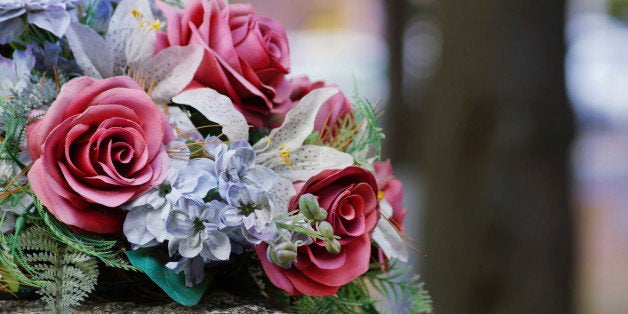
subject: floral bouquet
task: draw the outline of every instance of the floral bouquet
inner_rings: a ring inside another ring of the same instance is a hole
[[[291,62],[286,34],[280,22],[257,15],[250,4],[228,4],[222,0],[157,1],[34,0],[0,2],[0,212],[0,258],[1,290],[11,294],[35,290],[53,311],[65,311],[80,304],[90,293],[97,293],[110,269],[149,279],[176,302],[194,306],[211,289],[229,289],[282,301],[286,308],[301,312],[375,312],[379,299],[404,299],[410,312],[431,312],[431,302],[421,283],[407,272],[408,248],[402,225],[405,214],[401,183],[393,177],[390,161],[378,161],[383,134],[377,124],[378,110],[367,101],[354,96],[353,103],[332,84],[311,81],[305,76],[288,77]]]

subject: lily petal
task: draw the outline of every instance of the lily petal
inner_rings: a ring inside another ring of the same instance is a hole
[[[209,88],[201,88],[184,92],[173,98],[173,102],[181,104],[188,105],[197,110],[209,120],[222,125],[222,132],[228,137],[230,141],[236,141],[241,140],[248,141],[248,131],[249,127],[245,118],[234,106],[229,98]]]
[[[113,76],[113,57],[104,39],[95,31],[89,27],[77,22],[72,22],[67,30],[66,34],[70,48],[71,49],[79,67],[83,70],[84,74],[93,78],[100,79]]]
[[[264,164],[264,160],[273,158],[276,154],[275,152],[282,146],[288,150],[294,150],[302,145],[307,136],[312,132],[317,112],[323,103],[339,91],[335,88],[329,87],[314,90],[301,99],[298,105],[287,114],[283,123],[280,127],[273,129],[267,137],[257,142],[253,147],[257,154],[258,158],[258,163]],[[263,154],[268,152],[272,154]]]
[[[135,17],[133,12],[139,12],[144,20],[154,21],[154,18],[148,0],[121,0],[111,18],[106,38],[107,44],[111,50],[113,58],[113,70],[116,75],[122,74],[123,70],[127,64],[126,53],[126,47],[130,36],[139,26],[141,22]]]
[[[288,206],[291,199],[295,194],[296,196],[296,191],[291,181],[285,178],[278,176],[273,186],[270,190],[275,204],[272,208],[271,216],[276,217],[282,214],[286,214],[288,211]]]
[[[375,229],[374,230],[372,238],[389,258],[395,258],[404,263],[408,261],[409,255],[408,247],[402,238],[399,232],[392,224],[389,219],[389,215],[384,214],[380,219]],[[386,200],[383,200],[379,203],[383,213],[388,211],[392,213],[392,209]]]
[[[141,27],[137,26],[131,33],[125,45],[125,53],[127,64],[131,70],[131,71],[137,68],[141,61],[148,59],[153,56],[154,49],[156,41],[156,31],[147,26]]]
[[[282,163],[272,168],[277,174],[294,182],[300,180],[305,181],[322,171],[326,169],[343,169],[349,166],[353,165],[353,157],[348,154],[326,146],[304,145],[290,153],[290,161],[293,163],[290,166]]]
[[[176,95],[180,93],[191,81],[203,57],[203,51],[201,47],[196,45],[188,46],[176,46],[170,47],[161,51],[157,54],[143,61],[137,70],[148,79],[156,83],[151,92],[151,96],[156,103],[167,103]]]

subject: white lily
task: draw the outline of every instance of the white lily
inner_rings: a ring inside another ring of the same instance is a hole
[[[392,217],[393,211],[392,207],[384,198],[380,202],[380,206],[381,216],[375,229],[372,238],[378,245],[388,258],[395,258],[404,263],[408,261],[409,255],[408,247],[401,236],[399,231],[393,225],[390,221],[390,217]]]
[[[301,99],[298,105],[288,113],[282,125],[271,131],[269,135],[253,145],[256,155],[256,164],[265,166],[276,172],[280,176],[270,192],[274,195],[275,204],[283,212],[287,212],[288,203],[296,193],[292,183],[296,181],[304,181],[326,169],[341,169],[353,164],[353,157],[348,154],[326,146],[308,145],[302,145],[306,138],[313,131],[316,114],[323,103],[339,91],[335,88],[322,88],[313,91]],[[184,92],[173,98],[173,102],[191,106],[197,110],[209,120],[223,125],[223,132],[231,141],[248,140],[248,131],[249,127],[244,117],[233,105],[230,99],[209,88],[204,88]]]
[[[191,81],[203,57],[203,48],[197,45],[168,47],[157,54],[153,55],[156,39],[156,33],[162,23],[154,18],[147,0],[122,0],[118,5],[110,21],[106,36],[103,38],[91,28],[77,22],[71,23],[66,33],[70,47],[79,66],[83,71],[85,75],[100,79],[129,73],[143,81],[144,85],[150,85],[150,95],[157,104],[165,104],[173,97],[182,91]]]

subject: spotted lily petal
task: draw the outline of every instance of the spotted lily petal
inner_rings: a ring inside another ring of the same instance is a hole
[[[248,131],[249,127],[244,117],[234,106],[230,99],[226,96],[220,94],[214,90],[209,88],[201,88],[184,92],[173,98],[174,103],[188,105],[197,110],[209,120],[222,125],[222,132],[228,137],[230,141],[248,140]]]
[[[382,215],[373,233],[373,239],[387,256],[390,258],[396,258],[402,262],[407,262],[409,257],[408,247],[401,236],[399,231],[393,226],[389,219],[390,215],[392,215],[392,206],[385,200],[380,201],[380,207],[382,211]]]
[[[108,31],[106,37],[107,44],[111,51],[113,58],[113,66],[114,74],[119,75],[127,65],[126,50],[127,43],[131,35],[139,26],[141,22],[140,19],[153,21],[154,19],[148,0],[122,0],[118,5],[110,21]]]
[[[289,156],[286,156],[283,163],[276,165],[273,169],[277,174],[292,181],[306,181],[311,177],[326,169],[342,169],[347,167],[353,165],[353,157],[348,154],[326,146],[304,145],[291,152]]]
[[[268,136],[258,142],[253,146],[261,163],[272,156],[264,153],[272,152],[271,155],[281,147],[290,150],[294,150],[302,145],[307,136],[313,131],[316,115],[322,104],[339,91],[335,88],[329,87],[325,87],[313,91],[303,97],[296,107],[289,112],[281,126],[272,130]]]
[[[138,68],[138,72],[148,80],[154,82],[154,86],[151,92],[151,96],[156,103],[168,103],[173,97],[181,92],[191,81],[203,57],[203,48],[194,44],[189,46],[173,46],[163,50],[151,57],[142,61]]]
[[[95,31],[89,27],[74,21],[67,29],[66,34],[70,48],[76,60],[78,65],[83,71],[85,75],[99,79],[105,78],[113,76],[113,57],[107,44],[103,38]]]

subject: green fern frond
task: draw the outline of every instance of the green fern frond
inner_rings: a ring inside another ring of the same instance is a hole
[[[347,152],[353,155],[356,153],[361,152],[370,148],[374,150],[374,157],[380,158],[381,152],[381,142],[385,136],[378,122],[379,112],[374,105],[367,100],[359,97],[356,90],[354,97],[355,121],[361,126]]]
[[[362,280],[359,278],[340,288],[335,296],[316,297],[310,296],[302,296],[297,299],[294,304],[296,312],[305,314],[326,313],[347,313],[345,314],[356,313],[369,314],[378,313],[375,307],[376,300],[371,297],[367,287]]]
[[[10,249],[13,247],[14,240],[13,242],[12,236],[6,236],[0,232],[0,265],[5,273],[9,275],[9,277],[23,285],[28,285],[38,287],[43,283],[37,280],[32,278],[24,272],[20,266],[21,262],[20,257],[15,254],[14,250]]]
[[[63,243],[72,248],[76,251],[94,257],[109,266],[119,268],[126,270],[138,271],[138,269],[127,262],[121,255],[121,250],[117,249],[119,241],[107,239],[100,235],[94,234],[79,234],[74,232],[66,225],[58,221],[57,219],[44,209],[40,203],[36,202],[36,206],[41,217],[43,218],[40,227],[49,230],[55,239]]]
[[[418,275],[413,275],[411,267],[405,265],[401,265],[395,260],[386,262],[384,265],[380,264],[372,265],[371,270],[364,275],[365,280],[382,296],[388,299],[394,304],[407,304],[409,308],[407,308],[407,313],[432,313],[432,300],[428,293],[424,288],[424,283],[420,279]],[[381,270],[383,268],[388,270]]]
[[[63,313],[70,312],[72,307],[79,305],[95,287],[98,277],[98,266],[95,259],[70,247],[55,241],[51,234],[45,230],[32,226],[20,233],[17,239],[18,244],[15,251],[21,253],[20,266],[38,271],[31,273],[33,280],[38,281],[40,288],[37,292],[47,304],[54,313]]]

